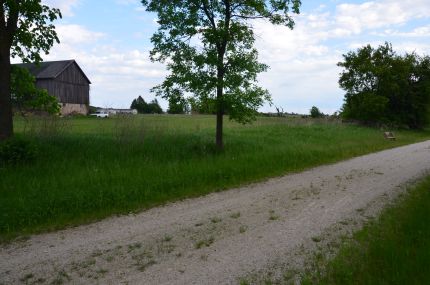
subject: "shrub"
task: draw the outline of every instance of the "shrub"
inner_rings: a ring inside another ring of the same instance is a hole
[[[9,165],[16,164],[33,160],[36,156],[37,152],[37,149],[35,145],[29,141],[15,137],[7,140],[3,142],[0,142],[0,166],[4,166]]]
[[[313,106],[310,110],[310,116],[313,118],[319,118],[324,116],[324,114],[315,106]]]

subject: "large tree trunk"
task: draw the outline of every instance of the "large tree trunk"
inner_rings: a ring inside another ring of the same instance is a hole
[[[10,90],[11,78],[10,70],[11,72],[10,57],[10,50],[1,38],[0,47],[0,140],[7,139],[13,135],[12,107]]]
[[[223,117],[224,113],[223,94],[223,89],[222,84],[220,87],[220,83],[218,83],[217,90],[217,101],[216,99],[217,104],[216,125],[216,145],[219,150],[221,150],[224,148],[223,139]]]
[[[224,82],[225,70],[224,59],[226,52],[227,45],[229,40],[229,34],[231,15],[230,4],[231,6],[230,0],[227,0],[224,2],[226,10],[226,13],[224,21],[224,35],[221,42],[217,46],[218,55],[217,72],[217,100],[216,98],[217,106],[217,114],[216,137],[216,145],[219,151],[224,148],[223,135],[223,117],[225,109],[224,98]]]
[[[223,137],[223,126],[224,104],[224,100],[223,96],[224,88],[224,69],[223,60],[225,52],[225,45],[218,53],[217,81],[217,85],[216,108],[217,112],[216,117],[216,145],[218,150],[222,150],[224,148]]]

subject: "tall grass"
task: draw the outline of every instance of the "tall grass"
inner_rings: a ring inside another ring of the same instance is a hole
[[[252,125],[242,125],[226,121],[225,130],[225,151],[217,152],[214,148],[215,117],[209,116],[162,116],[154,115],[103,119],[89,118],[61,119],[51,126],[47,135],[44,119],[16,120],[17,136],[33,142],[37,147],[37,158],[31,163],[8,166],[0,169],[0,237],[7,240],[17,235],[56,229],[91,221],[111,215],[137,211],[167,202],[200,195],[318,165],[337,161],[359,155],[430,138],[429,132],[396,132],[397,142],[386,141],[378,130],[332,122],[281,118],[260,118]]]
[[[304,284],[376,284],[380,285],[413,284],[429,284],[430,280],[430,176],[426,180],[410,191],[409,195],[395,206],[386,210],[377,221],[366,226],[360,231],[356,233],[354,239],[342,247],[339,253],[325,268],[320,275],[306,277]]]

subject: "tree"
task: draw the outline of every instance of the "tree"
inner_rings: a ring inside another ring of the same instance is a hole
[[[313,118],[319,118],[324,116],[324,114],[315,106],[313,106],[310,110],[310,116]]]
[[[429,116],[430,96],[430,60],[428,56],[421,57],[414,53],[401,56],[397,54],[388,42],[375,49],[368,45],[357,50],[344,55],[344,61],[337,64],[344,68],[339,81],[340,86],[346,91],[345,100],[342,110],[342,117],[349,119],[354,119],[366,123],[391,124],[413,128],[421,128],[427,124]]]
[[[45,5],[42,5],[40,0],[0,0],[0,140],[10,137],[13,133],[11,86],[11,65],[10,60],[11,56],[20,58],[25,62],[37,62],[41,61],[40,52],[48,53],[55,42],[59,42],[54,26],[50,23],[62,15],[58,9],[52,9]]]
[[[140,95],[138,98],[133,100],[130,108],[132,109],[136,109],[140,114],[149,113],[148,110],[148,105],[145,101]]]
[[[176,94],[176,96],[173,95],[168,98],[169,107],[168,108],[167,113],[172,114],[184,114],[189,112],[190,110],[189,105],[187,99],[183,97],[179,94]]]
[[[156,98],[149,103],[145,103],[147,102],[141,97],[143,96],[139,96],[139,97],[133,100],[130,108],[132,109],[136,109],[140,114],[155,114],[155,113],[159,114],[163,113],[163,111]]]
[[[192,113],[203,114],[207,114],[216,115],[216,100],[212,98],[206,98],[203,100],[193,97],[191,97],[187,99],[187,100],[190,106],[191,111]],[[228,112],[225,108],[224,113],[224,114],[228,114]]]
[[[161,114],[164,112],[159,104],[158,100],[155,97],[148,105],[149,113],[156,114]]]
[[[12,105],[16,108],[22,112],[25,110],[30,110],[34,111],[37,110],[44,111],[50,114],[58,114],[60,111],[60,107],[57,98],[48,94],[48,92],[44,89],[38,89],[35,85],[35,77],[31,75],[27,69],[21,68],[17,66],[12,66],[11,71],[11,93]]]
[[[258,62],[258,53],[254,46],[255,38],[251,24],[251,20],[260,19],[269,21],[273,24],[282,25],[293,28],[294,22],[289,13],[299,13],[300,0],[158,0],[141,0],[148,12],[157,12],[159,29],[151,38],[154,47],[150,55],[153,61],[167,62],[167,68],[171,73],[166,78],[164,82],[153,89],[156,94],[165,98],[178,94],[190,93],[204,103],[213,98],[216,103],[216,144],[219,149],[223,148],[223,116],[228,108],[230,119],[245,123],[255,118],[258,109],[266,100],[271,101],[268,91],[256,85],[256,78],[259,73],[267,70],[267,66]]]

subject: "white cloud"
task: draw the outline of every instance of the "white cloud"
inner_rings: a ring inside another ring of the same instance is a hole
[[[66,25],[58,24],[56,28],[57,33],[61,42],[69,45],[86,44],[95,42],[101,38],[105,37],[106,35],[102,33],[97,32],[93,32],[80,25],[73,25],[75,24]]]
[[[297,18],[295,30],[291,30],[285,27],[275,26],[265,22],[259,22],[255,24],[257,39],[257,48],[260,52],[260,60],[270,66],[269,71],[259,76],[260,84],[269,90],[272,95],[274,106],[283,107],[284,111],[293,112],[308,113],[310,108],[314,105],[318,106],[324,113],[333,113],[341,107],[343,94],[338,87],[338,75],[340,71],[336,65],[341,59],[341,53],[335,50],[327,44],[327,40],[339,35],[329,13],[323,12],[314,14],[304,14]],[[273,111],[274,107],[264,106],[263,111]]]
[[[43,60],[58,60],[75,59],[87,75],[92,82],[91,89],[91,104],[106,107],[121,107],[128,108],[132,100],[140,94],[147,100],[153,99],[154,95],[149,93],[150,88],[160,83],[166,74],[164,65],[151,63],[149,59],[149,52],[145,50],[129,49],[118,49],[111,45],[103,45],[100,40],[106,35],[97,32],[91,31],[82,26],[72,25],[59,25],[57,29],[62,40],[61,44],[57,45],[51,50],[50,54],[45,56]],[[88,48],[88,43],[91,43],[92,48]],[[79,37],[75,36],[79,33]]]
[[[381,33],[382,32],[376,32],[371,34],[376,35],[382,37],[393,37],[391,36],[398,37],[414,38],[425,37],[430,37],[430,25],[428,25],[426,26],[417,27],[412,30],[407,32],[403,32],[396,30],[389,29],[385,30]]]
[[[296,17],[296,26],[294,30],[259,22],[255,24],[257,39],[257,47],[260,53],[260,60],[270,66],[270,70],[259,77],[261,84],[271,92],[275,105],[284,107],[284,111],[291,111],[307,113],[312,105],[318,106],[323,112],[331,113],[339,109],[343,102],[343,92],[338,85],[339,74],[341,70],[336,64],[343,59],[342,54],[370,43],[375,47],[387,41],[393,42],[394,49],[400,52],[416,52],[420,54],[428,54],[430,50],[430,41],[415,41],[411,38],[422,38],[428,36],[430,30],[430,26],[412,28],[412,32],[394,32],[393,28],[397,29],[409,25],[411,21],[430,16],[424,12],[430,10],[430,1],[416,0],[413,4],[409,1],[391,0],[371,1],[360,4],[339,3],[331,13],[323,5],[314,10]],[[384,27],[388,31],[382,40],[372,37]],[[400,37],[398,41],[393,40],[394,35]],[[413,40],[404,41],[405,37]],[[270,110],[267,105],[263,110]]]
[[[402,38],[397,41],[391,41],[393,44],[393,48],[396,52],[400,54],[416,52],[419,55],[430,55],[430,41],[424,42],[419,42],[411,40],[406,40]],[[378,41],[354,41],[349,44],[348,47],[351,50],[355,50],[369,44],[373,47],[377,47],[384,44],[383,39]]]
[[[334,1],[338,5],[333,7],[329,2],[295,17],[296,25],[294,30],[259,21],[253,22],[257,39],[256,46],[260,54],[260,60],[270,66],[269,71],[259,76],[260,84],[271,92],[275,106],[283,107],[284,111],[308,113],[311,106],[315,105],[325,113],[332,113],[341,107],[344,93],[338,86],[338,79],[341,69],[335,64],[342,60],[342,54],[370,43],[374,47],[387,41],[392,42],[394,49],[403,52],[415,52],[422,54],[430,54],[430,25],[423,23],[429,17],[430,1],[426,0],[405,1],[395,0],[365,1],[360,4],[349,4],[344,1]],[[155,96],[149,93],[149,89],[162,81],[166,73],[164,65],[150,62],[147,48],[141,50],[135,42],[150,36],[146,33],[133,32],[129,34],[130,45],[119,47],[118,44],[125,41],[111,41],[111,35],[92,31],[80,25],[58,25],[57,29],[62,41],[61,45],[55,47],[46,59],[76,59],[93,82],[91,96],[93,105],[105,106],[128,107],[132,99],[142,94],[147,101]],[[49,0],[67,6],[72,13],[75,6],[79,1]],[[133,5],[140,1],[134,0],[114,0],[117,5]],[[263,111],[274,111],[274,107],[264,106]],[[154,15],[143,13],[146,20]],[[412,25],[412,21],[418,21],[421,26]],[[135,9],[144,9],[140,6]]]
[[[80,4],[80,0],[42,0],[43,4],[47,5],[52,8],[59,8],[63,16],[72,16],[74,15],[73,10],[75,8]]]
[[[140,4],[140,1],[138,0],[118,0],[114,1],[118,4],[123,5],[129,5],[136,4]]]
[[[375,1],[365,2],[361,4],[341,4],[337,6],[335,19],[339,28],[347,29],[351,30],[354,34],[359,34],[366,30],[388,27],[394,25],[402,25],[413,19],[417,19],[425,17],[429,17],[428,11],[430,11],[430,1],[426,0],[406,1],[402,0],[387,0],[383,1]]]
[[[396,49],[397,51],[410,53],[414,52],[418,54],[419,55],[424,55],[422,54],[430,55],[430,42],[425,43],[421,43],[410,41],[404,41],[396,45]]]

